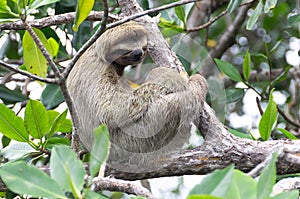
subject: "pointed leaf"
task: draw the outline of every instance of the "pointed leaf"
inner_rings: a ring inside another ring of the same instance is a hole
[[[4,105],[2,104],[0,104],[0,132],[9,138],[17,141],[24,142],[28,142],[29,140],[29,135],[24,126],[24,122],[23,119],[15,115],[15,113]]]
[[[60,114],[56,117],[55,118],[53,121],[54,122],[50,122],[53,120],[49,118],[50,128],[49,132],[47,136],[49,139],[53,134],[59,130],[61,125],[65,122],[65,119],[67,114],[67,110],[64,111],[64,112]],[[50,114],[53,113],[52,110]],[[49,116],[49,112],[48,110],[48,114]]]
[[[262,12],[263,6],[263,1],[259,1],[259,2],[256,8],[250,17],[247,22],[246,29],[248,30],[252,30],[252,29],[257,21]]]
[[[94,0],[78,0],[77,6],[76,9],[76,14],[75,21],[73,27],[73,29],[76,33],[78,30],[78,28],[80,24],[84,21],[89,14],[92,9],[94,4]]]
[[[30,2],[34,2],[29,6],[30,10],[29,8],[28,12],[29,13],[34,10],[42,6],[54,3],[60,1],[58,0],[35,0]]]
[[[32,148],[29,144],[21,142],[14,142],[9,145],[1,150],[2,155],[9,160],[15,160],[20,158],[26,154],[28,154],[36,151],[36,150]]]
[[[91,176],[94,177],[99,171],[102,164],[104,163],[108,156],[110,144],[109,139],[109,134],[106,125],[102,124],[102,125],[95,129],[94,132],[94,141],[91,152],[90,161],[90,168],[89,166]]]
[[[233,89],[228,89],[224,90],[226,91],[226,102],[227,104],[235,102],[238,102],[243,97],[245,92],[244,93],[244,89],[236,88],[231,88]]]
[[[225,197],[231,185],[233,178],[233,176],[234,166],[232,165],[222,170],[217,170],[212,173],[208,175],[197,185],[191,190],[189,195],[210,195],[220,197]]]
[[[66,133],[67,132],[71,132],[72,128],[72,123],[70,119],[66,119],[66,117],[57,127],[56,131],[58,132],[62,132]],[[49,124],[53,124],[56,119],[59,115],[60,115],[62,114],[58,112],[53,110],[49,110],[48,112],[49,120]]]
[[[46,77],[47,73],[47,68],[48,68],[46,59],[45,58],[40,50],[33,40],[28,32],[29,31],[26,31],[23,37],[22,41],[24,60],[24,66],[25,64],[27,70],[33,74],[43,77]],[[34,29],[35,32],[49,53],[52,50],[46,38],[43,33],[39,30],[38,29]]]
[[[270,96],[267,107],[261,118],[259,125],[259,130],[261,138],[266,141],[267,140],[268,140],[270,136],[274,125],[276,121],[277,115],[277,106],[274,100],[273,99],[272,91],[270,94]]]
[[[43,104],[36,100],[29,100],[26,106],[25,113],[25,124],[26,128],[29,133],[33,138],[40,139],[48,132],[49,128],[49,121],[46,108],[43,105]]]
[[[61,91],[60,86],[56,84],[48,84],[45,88],[43,92],[42,91],[41,100],[42,102],[48,110],[56,107],[63,102],[64,102],[64,98]]]
[[[281,128],[275,128],[278,130],[283,134],[289,139],[294,140],[298,140],[298,138],[290,132],[285,129]]]
[[[224,199],[222,198],[209,195],[191,195],[186,198],[188,199]]]
[[[8,163],[4,165],[0,168],[0,174],[1,178],[10,190],[16,193],[21,194],[26,194],[32,197],[60,198],[66,198],[60,188],[58,184],[45,173],[40,170],[36,167],[27,165],[24,161],[17,161],[19,162]]]
[[[99,193],[93,192],[93,191],[89,189],[86,189],[84,190],[85,194],[85,199],[97,199],[95,198],[100,199],[108,199],[108,198],[104,196]]]
[[[277,0],[266,0],[265,3],[264,9],[264,13],[267,13],[274,8],[275,8],[276,4],[277,4]]]
[[[296,23],[300,22],[300,14],[295,14],[297,15],[293,15],[288,18],[288,22],[289,26],[290,26]]]
[[[272,158],[269,164],[263,169],[258,181],[257,198],[258,199],[264,199],[269,198],[270,195],[272,191],[273,185],[275,184],[276,178],[276,162],[278,154],[277,152],[276,152],[272,154]]]
[[[285,80],[286,80],[287,76],[287,75],[289,71],[289,70],[293,67],[289,66],[287,67],[286,67],[284,71],[278,76],[273,80],[272,81],[271,83],[273,86]]]
[[[53,57],[57,56],[57,55],[59,51],[59,45],[55,39],[51,37],[52,38],[50,38],[47,40],[52,50],[51,51],[51,56]]]
[[[5,85],[0,85],[0,99],[6,104],[13,104],[18,102],[22,102],[28,100],[28,97],[22,94],[23,93],[19,90],[11,90],[4,86]]]
[[[219,69],[232,80],[236,82],[241,82],[242,80],[242,78],[238,70],[231,64],[225,61],[218,59],[214,59]]]
[[[183,7],[184,6],[177,6],[176,8],[175,6],[175,11],[176,15],[184,24],[185,27],[185,11]]]
[[[232,13],[237,7],[239,7],[242,1],[243,0],[230,0],[230,1],[226,9],[226,10],[228,13]]]
[[[248,81],[249,77],[250,77],[251,67],[251,57],[249,52],[248,51],[247,49],[245,56],[243,64],[243,74],[246,81]]]
[[[257,187],[257,181],[255,180],[251,177],[238,170],[234,170],[232,187],[231,186],[227,196],[224,198],[229,199],[237,198],[244,199],[256,199]]]
[[[51,176],[63,189],[71,192],[75,190],[76,193],[80,193],[80,192],[83,188],[85,171],[83,165],[81,161],[77,159],[77,156],[72,150],[65,146],[57,146],[52,149],[51,153],[50,162],[50,174]]]
[[[271,198],[273,199],[298,199],[299,197],[299,190],[292,190],[294,191],[287,192],[283,192],[276,195]]]

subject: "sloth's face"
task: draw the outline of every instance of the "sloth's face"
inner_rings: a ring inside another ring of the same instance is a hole
[[[113,61],[118,65],[125,66],[130,65],[135,66],[139,64],[144,60],[146,53],[146,46],[132,50],[120,50],[119,48],[118,52],[115,53],[118,54],[117,58]]]

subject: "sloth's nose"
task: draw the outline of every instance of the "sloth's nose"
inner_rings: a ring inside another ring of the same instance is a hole
[[[139,49],[138,50],[134,50],[132,53],[133,57],[137,59],[141,58],[143,54],[143,51]]]

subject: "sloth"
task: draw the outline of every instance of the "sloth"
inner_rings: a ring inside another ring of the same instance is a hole
[[[153,167],[146,164],[149,160],[170,152],[181,149],[188,140],[190,136],[191,124],[199,118],[207,88],[205,79],[199,74],[193,75],[187,81],[176,70],[166,67],[157,67],[150,71],[144,82],[136,88],[131,87],[129,81],[124,74],[125,67],[129,65],[135,66],[143,62],[146,52],[148,41],[148,32],[140,25],[135,22],[131,21],[105,31],[91,47],[82,55],[68,76],[67,85],[79,119],[79,137],[84,147],[90,151],[93,143],[93,129],[102,124],[106,124],[109,131],[111,146],[108,162],[113,166],[117,166],[122,170],[125,163]]]

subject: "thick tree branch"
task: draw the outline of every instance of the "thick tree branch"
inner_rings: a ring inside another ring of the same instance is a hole
[[[107,169],[107,174],[113,175],[116,178],[131,180],[151,178],[157,177],[196,174],[200,175],[209,173],[217,169],[221,169],[231,164],[235,164],[235,168],[242,170],[240,171],[248,172],[267,159],[273,152],[282,151],[281,155],[278,157],[277,166],[277,170],[278,174],[296,173],[300,171],[300,162],[294,158],[300,155],[300,140],[295,141],[285,140],[281,140],[261,142],[236,137],[229,133],[219,121],[212,111],[205,111],[203,115],[202,121],[206,120],[202,126],[201,132],[206,132],[205,140],[204,144],[196,148],[189,150],[185,150],[177,153],[171,154],[167,157],[159,158],[148,163],[151,165],[156,164],[162,165],[155,170],[149,171],[139,168],[135,168],[131,165],[123,165],[124,169],[122,171],[111,168]],[[205,107],[206,110],[210,109],[209,107]],[[290,157],[291,154],[293,158]]]

